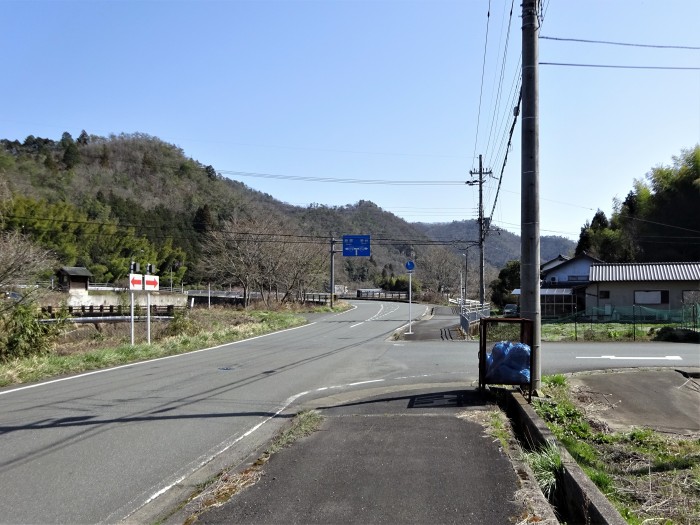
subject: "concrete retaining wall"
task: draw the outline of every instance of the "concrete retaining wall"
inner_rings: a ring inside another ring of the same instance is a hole
[[[506,411],[513,424],[519,438],[528,448],[537,449],[551,443],[555,443],[560,451],[563,465],[563,471],[557,481],[553,503],[565,522],[572,523],[621,525],[627,524],[617,510],[592,482],[562,445],[558,443],[553,434],[520,393],[508,391]]]
[[[77,307],[86,306],[84,307],[115,306],[130,306],[131,295],[128,291],[121,293],[102,291],[98,291],[72,290],[67,296],[67,306]],[[150,292],[150,304],[156,306],[170,306],[183,307],[187,306],[187,295],[173,292]],[[134,292],[134,304],[144,307],[147,306],[147,296],[146,292]]]

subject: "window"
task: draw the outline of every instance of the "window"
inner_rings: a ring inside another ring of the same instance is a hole
[[[599,298],[602,299],[610,299],[610,291],[606,290],[602,290],[600,291],[599,292]]]
[[[667,304],[669,303],[669,290],[643,290],[634,292],[634,304],[644,305]]]

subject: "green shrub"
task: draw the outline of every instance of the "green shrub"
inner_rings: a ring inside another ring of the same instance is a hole
[[[656,341],[678,342],[691,343],[700,343],[700,333],[692,330],[670,327],[666,326],[659,329],[656,333],[654,339]]]
[[[0,344],[0,359],[6,361],[17,358],[48,354],[56,337],[62,333],[65,326],[65,312],[50,322],[41,322],[46,319],[33,303],[17,303],[2,321],[5,334],[4,340]]]
[[[164,335],[169,336],[182,336],[180,335],[194,336],[199,332],[199,328],[196,322],[188,315],[188,311],[177,310],[174,313],[173,319],[169,323],[167,328],[164,332]]]

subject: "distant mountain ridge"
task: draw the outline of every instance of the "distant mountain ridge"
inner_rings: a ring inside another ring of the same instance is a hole
[[[370,234],[372,238],[372,256],[370,260],[347,260],[339,265],[338,281],[368,282],[379,273],[401,273],[408,257],[429,260],[428,253],[442,247],[454,255],[454,268],[462,268],[463,242],[478,239],[477,222],[468,220],[433,224],[408,222],[384,210],[369,200],[341,206],[314,205],[307,207],[292,206],[217,173],[213,167],[191,159],[178,147],[142,133],[103,137],[88,134],[83,131],[76,141],[67,132],[57,141],[31,136],[22,141],[4,139],[0,141],[0,187],[4,184],[10,197],[19,196],[54,203],[67,203],[84,213],[91,221],[110,220],[129,226],[156,245],[169,238],[175,247],[185,252],[188,269],[187,279],[196,280],[204,278],[198,271],[202,233],[236,215],[272,214],[284,218],[290,229],[307,232],[321,243],[344,234]],[[507,261],[520,258],[520,237],[508,232],[490,232],[485,243],[485,257],[488,277],[492,279]],[[572,255],[575,246],[573,242],[560,237],[541,237],[542,261],[561,255]],[[475,266],[477,248],[471,248],[469,252],[470,276]],[[71,265],[77,261],[63,261]]]

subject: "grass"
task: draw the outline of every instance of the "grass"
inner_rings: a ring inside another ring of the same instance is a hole
[[[300,326],[306,322],[300,310],[265,311],[261,310],[238,310],[230,308],[192,309],[168,323],[153,323],[151,345],[145,343],[145,325],[137,324],[138,334],[134,347],[130,343],[130,324],[71,326],[72,330],[57,341],[50,353],[14,359],[0,363],[0,387],[39,381],[53,377],[122,365],[134,362],[169,356],[246,339],[284,329]],[[316,312],[329,310],[325,307],[312,309]],[[344,309],[342,303],[335,310]]]
[[[589,477],[610,500],[630,524],[652,523],[677,524],[698,523],[700,514],[700,440],[667,436],[645,428],[632,428],[624,432],[612,432],[586,413],[587,399],[569,388],[563,375],[543,377],[542,390],[549,397],[533,401],[533,406],[552,431],[560,444],[564,446]]]
[[[563,468],[560,451],[555,443],[549,443],[539,450],[531,452],[524,452],[524,458],[532,470],[540,488],[545,496],[549,499],[552,495],[556,487],[557,479]]]
[[[641,324],[611,323],[542,323],[542,339],[548,341],[618,341],[623,340],[650,341],[654,340],[661,325]]]

